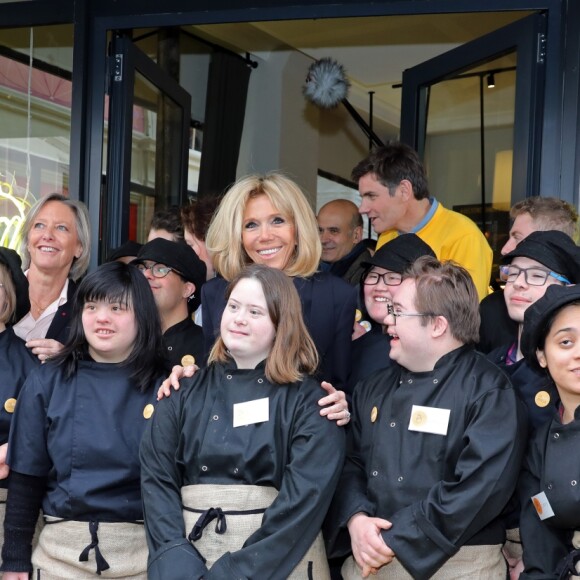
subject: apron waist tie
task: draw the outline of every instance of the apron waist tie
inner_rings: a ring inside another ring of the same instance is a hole
[[[262,509],[235,511],[223,511],[220,507],[216,508],[212,507],[206,510],[200,510],[182,506],[187,511],[201,514],[188,537],[188,540],[195,542],[201,538],[203,534],[203,530],[215,519],[217,519],[215,529],[216,534],[224,534],[227,530],[226,515],[243,515],[264,513],[266,508]]]
[[[79,557],[79,562],[84,562],[88,561],[90,551],[94,549],[95,553],[95,558],[97,566],[96,574],[100,576],[102,572],[110,568],[109,565],[103,556],[98,545],[99,543],[97,531],[99,526],[98,521],[93,520],[89,522],[89,527],[91,538],[91,543],[83,549]]]
[[[558,566],[556,571],[559,575],[559,580],[567,580],[570,575],[577,575],[578,573],[576,568],[576,564],[580,561],[580,549],[574,549],[565,557],[561,561]]]

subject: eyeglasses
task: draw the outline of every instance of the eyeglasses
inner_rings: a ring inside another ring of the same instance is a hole
[[[375,272],[369,272],[364,276],[363,281],[363,285],[377,285],[381,279],[385,285],[392,286],[399,286],[402,282],[402,275],[398,273],[394,272],[386,272],[382,274]]]
[[[433,317],[438,315],[431,313],[423,313],[401,312],[395,312],[395,311],[392,305],[387,305],[387,316],[393,316],[394,321],[394,325],[396,326],[398,318],[405,317]]]
[[[523,268],[513,265],[504,265],[500,267],[500,278],[507,283],[514,283],[523,272],[525,283],[534,286],[543,286],[546,282],[549,276],[564,284],[568,285],[572,284],[566,277],[549,270],[537,267]]]
[[[155,263],[147,267],[144,263],[140,263],[136,265],[139,270],[144,274],[146,270],[150,270],[153,277],[158,278],[163,278],[167,276],[172,270],[179,274],[177,271],[172,268],[160,263]]]

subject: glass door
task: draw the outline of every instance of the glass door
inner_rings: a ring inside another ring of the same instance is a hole
[[[481,227],[494,251],[494,264],[498,262],[500,249],[506,241],[509,229],[509,208],[517,201],[538,193],[540,163],[544,67],[545,16],[534,14],[405,71],[403,77],[401,139],[417,149],[426,166],[432,194],[446,206],[469,216]]]
[[[152,215],[156,210],[180,206],[186,201],[191,108],[191,97],[181,86],[133,44],[129,37],[114,37],[111,47],[111,55],[107,150],[103,209],[101,219],[101,260],[113,248],[130,239],[141,242],[145,241]]]

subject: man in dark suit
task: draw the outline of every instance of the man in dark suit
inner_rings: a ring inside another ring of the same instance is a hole
[[[367,262],[372,256],[367,246],[367,241],[363,239],[363,221],[356,205],[351,201],[344,199],[338,199],[329,202],[322,206],[317,216],[318,227],[322,246],[322,254],[321,269],[340,277],[351,284],[357,286],[364,269],[361,262]]]

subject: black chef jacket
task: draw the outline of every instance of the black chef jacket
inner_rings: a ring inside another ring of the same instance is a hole
[[[345,527],[351,516],[359,512],[389,520],[394,525],[381,533],[384,540],[412,576],[418,580],[429,578],[465,544],[501,544],[505,534],[498,517],[515,488],[525,444],[519,433],[526,428],[524,411],[506,375],[470,346],[463,346],[442,357],[431,372],[412,373],[395,364],[385,371],[379,371],[356,386],[353,402],[353,415],[347,448],[347,460],[329,515],[336,523],[336,532]],[[413,405],[450,410],[447,435],[440,435],[409,430]]]
[[[183,355],[192,355],[195,359],[197,366],[205,366],[204,353],[204,340],[202,328],[194,323],[189,315],[187,318],[167,329],[163,336],[164,353],[170,369],[176,365],[184,366],[182,362]]]
[[[318,399],[324,393],[316,381],[308,378],[299,383],[283,385],[269,383],[262,364],[252,370],[238,370],[233,362],[227,365],[214,364],[182,382],[180,390],[159,403],[154,419],[144,435],[141,449],[144,508],[150,555],[149,580],[192,578],[221,579],[229,578],[284,579],[300,561],[319,532],[341,470],[344,458],[344,430],[319,415]],[[180,490],[182,486],[194,484],[268,485],[279,490],[278,497],[264,513],[262,527],[249,537],[241,550],[223,555],[208,571],[184,537],[192,530],[184,530]],[[233,428],[233,405],[268,397],[269,421]]]
[[[390,350],[390,337],[384,333],[382,325],[373,322],[370,331],[366,333],[352,342],[352,357],[351,372],[349,377],[348,386],[350,390],[348,393],[352,397],[352,391],[357,382],[366,378],[378,370],[385,369],[391,366],[392,362],[389,356]]]
[[[526,405],[529,426],[531,431],[535,431],[540,426],[551,420],[556,410],[559,399],[558,392],[546,371],[533,369],[526,360],[522,359],[511,365],[506,364],[507,353],[512,344],[496,349],[487,355],[489,359],[505,371],[508,375],[516,391]],[[537,398],[538,393],[547,393],[549,400],[544,397]]]
[[[139,444],[152,407],[156,402],[157,384],[142,394],[129,378],[127,369],[118,364],[108,364],[79,360],[77,372],[68,381],[63,378],[63,367],[50,362],[31,372],[21,391],[11,429],[7,462],[12,470],[23,474],[48,478],[43,510],[46,515],[82,521],[94,519],[111,522],[142,520],[140,481]]]
[[[38,366],[39,362],[38,357],[32,354],[21,339],[15,335],[11,327],[0,333],[0,445],[8,442],[9,430],[15,407],[21,388],[29,372]],[[0,488],[6,488],[8,479],[0,480]]]
[[[564,425],[557,414],[536,433],[528,448],[518,487],[522,506],[520,521],[520,530],[524,551],[525,572],[520,575],[520,580],[555,580],[560,576],[555,572],[559,562],[573,549],[571,541],[574,530],[580,530],[580,406],[576,411],[574,421]],[[553,517],[541,520],[530,498],[544,491],[554,513]]]
[[[480,334],[477,349],[486,354],[507,343],[512,342],[517,339],[518,331],[518,323],[510,318],[505,301],[503,289],[492,292],[480,302]]]

